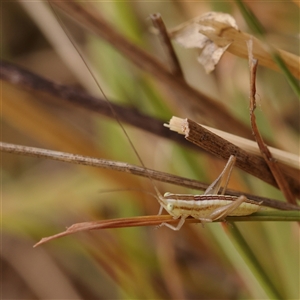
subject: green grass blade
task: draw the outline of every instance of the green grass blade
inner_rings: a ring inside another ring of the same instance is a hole
[[[240,0],[236,0],[236,3],[240,10],[245,20],[252,31],[254,33],[258,35],[262,38],[264,38],[265,34],[265,30],[262,25],[250,9]]]
[[[231,223],[228,227],[228,230],[232,238],[234,244],[239,251],[257,279],[260,283],[262,287],[271,299],[282,299],[284,298],[270,279],[268,275],[260,263],[244,238],[235,224]]]

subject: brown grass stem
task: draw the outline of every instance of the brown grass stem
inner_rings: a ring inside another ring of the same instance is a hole
[[[52,240],[79,232],[85,231],[116,228],[120,228],[142,226],[157,226],[164,222],[173,223],[179,222],[170,215],[154,215],[152,216],[142,216],[127,218],[122,218],[105,220],[76,223],[67,228],[65,231],[48,237],[43,238],[37,243],[33,246],[35,247],[48,242]],[[300,217],[299,213],[293,213],[289,216],[282,212],[274,212],[259,212],[249,216],[236,216],[232,217],[228,216],[226,218],[226,222],[239,222],[248,221],[246,222],[255,221],[288,221],[290,222],[295,221],[299,221]],[[186,218],[186,223],[201,223],[201,221],[191,217]],[[221,220],[217,220],[213,222],[222,222]]]
[[[256,91],[256,72],[258,64],[258,60],[253,58],[252,47],[252,42],[251,40],[247,42],[249,57],[250,79],[250,92],[249,96],[250,102],[250,117],[251,125],[253,132],[253,134],[259,147],[262,156],[275,180],[277,185],[284,195],[287,201],[290,203],[297,205],[296,198],[291,189],[277,162],[273,157],[270,151],[264,141],[260,133],[256,123],[256,118],[254,112],[256,108],[256,97],[255,99]]]
[[[87,110],[94,113],[98,113],[107,117],[114,119],[112,111],[108,105],[106,100],[100,97],[96,97],[91,95],[86,92],[72,86],[64,85],[47,79],[43,77],[9,62],[1,61],[0,68],[0,79],[31,92],[37,93],[41,93],[38,98],[39,101],[53,101],[47,97],[43,97],[44,93],[59,98],[61,104],[66,105],[70,105]],[[109,101],[114,110],[117,114],[120,121],[164,138],[170,139],[185,146],[190,147],[191,145],[176,134],[171,132],[162,126],[163,121],[153,117],[148,116],[135,109],[123,106],[113,103],[113,99]],[[199,150],[197,146],[192,148]]]
[[[40,158],[50,159],[74,164],[78,164],[114,170],[148,178],[150,176],[155,180],[189,188],[202,191],[207,190],[208,184],[202,183],[198,181],[150,169],[146,169],[142,167],[121,162],[97,158],[51,150],[25,146],[12,144],[8,143],[0,142],[0,150],[4,152],[23,155]],[[257,196],[251,194],[238,192],[233,190],[227,189],[226,194],[236,196],[245,195],[247,198],[259,203],[262,202],[262,205],[283,210],[300,210],[298,206],[287,203],[285,203],[272,199]]]
[[[164,51],[167,57],[169,68],[170,66],[170,72],[175,76],[183,79],[184,77],[183,72],[181,67],[177,56],[172,45],[170,38],[165,25],[161,16],[159,13],[155,13],[150,15],[150,20],[151,18],[153,24],[157,30],[158,31],[158,35],[161,41],[161,43],[164,49]]]
[[[220,158],[227,160],[232,155],[236,155],[236,166],[248,173],[278,188],[278,186],[264,159],[261,157],[254,155],[248,153],[244,150],[211,132],[195,122],[189,119],[183,119],[174,117],[170,120],[169,129],[184,135],[187,140],[195,144],[203,149]],[[300,198],[300,192],[299,181],[288,175],[285,175],[294,193]]]

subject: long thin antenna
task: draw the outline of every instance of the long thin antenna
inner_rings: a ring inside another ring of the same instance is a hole
[[[142,159],[134,145],[125,128],[120,120],[120,119],[117,113],[113,107],[110,101],[106,95],[103,89],[99,83],[96,77],[87,63],[85,59],[83,54],[82,54],[74,41],[68,31],[65,25],[55,10],[50,2],[48,1],[49,4],[58,22],[73,46],[82,60],[87,69],[91,75],[94,81],[102,94],[110,109],[115,119],[116,120],[127,139],[127,140],[135,154],[140,163],[146,171],[147,169]],[[158,189],[154,183],[153,179],[147,171],[147,176],[150,180],[151,184],[158,195],[158,198],[162,199],[162,196]]]

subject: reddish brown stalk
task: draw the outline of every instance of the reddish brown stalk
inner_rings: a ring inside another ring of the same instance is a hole
[[[168,34],[166,27],[160,14],[158,13],[157,13],[149,15],[153,24],[158,31],[159,37],[161,41],[163,47],[167,56],[169,66],[170,66],[171,73],[175,76],[183,79],[184,78],[182,69],[181,68],[178,58],[175,52]]]
[[[178,222],[177,220],[172,219],[172,216],[168,215],[157,215],[155,216],[144,216],[128,218],[123,218],[106,220],[96,221],[77,223],[70,226],[65,231],[48,237],[42,238],[39,242],[34,245],[34,247],[38,246],[52,240],[69,235],[82,231],[86,231],[103,229],[114,228],[118,228],[138,226],[145,226],[158,225],[164,222]]]
[[[250,40],[247,44],[248,46],[249,59],[250,75],[250,96],[249,94],[250,102],[250,117],[251,125],[253,132],[255,138],[261,153],[271,172],[279,188],[282,192],[288,202],[297,205],[296,197],[282,172],[277,162],[273,157],[267,146],[264,142],[256,123],[256,118],[254,113],[256,106],[256,101],[255,97],[256,91],[256,72],[258,64],[258,60],[253,58],[252,49],[252,44]]]
[[[36,247],[40,245],[59,238],[83,231],[98,230],[102,229],[119,228],[129,227],[144,226],[155,226],[159,225],[163,222],[174,223],[178,223],[178,219],[174,219],[171,215],[156,215],[152,216],[142,216],[127,218],[123,218],[106,220],[76,223],[67,228],[65,231],[48,237],[43,238],[33,246]],[[250,216],[237,216],[231,217],[229,216],[225,218],[228,222],[245,221],[295,221],[299,220],[299,215],[290,217],[284,216],[282,214],[279,216],[272,212],[273,216],[271,215],[258,215],[261,213],[257,213]],[[186,223],[200,223],[201,221],[191,217],[186,219]],[[221,220],[217,220],[214,222],[222,222]]]

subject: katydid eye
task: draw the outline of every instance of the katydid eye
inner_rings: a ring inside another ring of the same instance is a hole
[[[168,203],[167,207],[167,211],[172,211],[174,207],[173,204],[169,203]]]

